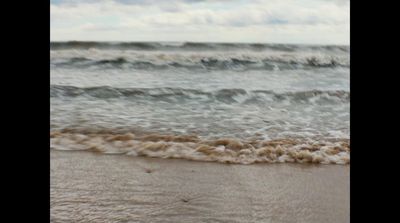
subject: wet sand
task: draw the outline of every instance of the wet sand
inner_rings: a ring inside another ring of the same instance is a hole
[[[192,222],[332,222],[350,222],[349,189],[349,165],[267,164],[240,165],[190,161],[174,159],[165,159],[134,157],[123,155],[107,155],[88,152],[51,150],[51,178],[50,182],[51,222]]]

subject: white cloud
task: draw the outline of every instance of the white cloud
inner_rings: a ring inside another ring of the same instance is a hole
[[[51,3],[51,41],[61,40],[148,41],[188,41],[245,42],[270,42],[336,44],[349,44],[349,1],[343,0],[263,0],[243,1],[179,0],[168,1],[142,0],[113,0],[93,1],[88,0],[78,3],[73,0]]]

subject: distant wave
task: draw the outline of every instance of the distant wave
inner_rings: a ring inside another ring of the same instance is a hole
[[[209,92],[193,89],[171,88],[117,88],[105,86],[81,88],[73,86],[51,85],[50,88],[50,97],[71,97],[86,96],[100,99],[115,98],[125,98],[129,99],[140,98],[144,98],[147,100],[162,100],[166,99],[187,100],[196,100],[215,101],[225,103],[257,103],[271,101],[285,101],[285,100],[296,103],[308,102],[325,103],[348,103],[350,99],[350,93],[346,91],[325,91],[315,90],[294,92],[278,93],[273,91],[259,90],[247,91],[243,89],[222,89]]]
[[[211,43],[189,42],[177,43],[155,42],[105,42],[83,41],[69,41],[67,42],[51,42],[49,47],[53,50],[77,48],[75,49],[88,49],[92,48],[103,49],[119,49],[117,48],[140,50],[241,50],[245,49],[258,51],[259,50],[270,50],[290,52],[298,50],[310,49],[311,50],[321,50],[336,51],[349,52],[349,46],[335,45],[324,45],[320,46],[312,45],[279,44],[248,43]]]
[[[174,60],[174,58],[168,58],[160,59],[159,57],[155,57],[153,61],[141,60],[134,58],[117,57],[109,59],[95,59],[83,57],[74,57],[67,59],[50,61],[53,66],[64,67],[72,67],[85,68],[89,67],[112,68],[152,69],[184,68],[193,70],[197,69],[214,70],[236,69],[245,70],[272,70],[277,69],[282,70],[291,69],[324,68],[349,67],[348,61],[344,61],[333,57],[329,58],[323,57],[311,56],[304,58],[296,58],[273,56],[261,58],[248,58],[250,59],[232,57],[228,58],[208,57],[199,57],[195,59],[184,61],[180,58],[180,60]]]

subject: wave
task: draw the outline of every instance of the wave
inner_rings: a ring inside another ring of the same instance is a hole
[[[278,93],[273,91],[263,90],[257,90],[247,91],[243,89],[222,89],[214,91],[203,91],[195,89],[171,88],[118,88],[106,86],[90,87],[82,88],[73,86],[51,85],[50,88],[50,97],[71,97],[86,96],[100,99],[117,98],[135,99],[144,98],[148,100],[162,100],[170,98],[178,99],[172,101],[183,100],[204,100],[208,102],[213,101],[225,103],[243,103],[247,104],[273,101],[277,102],[282,101],[287,101],[301,103],[307,103],[311,102],[318,103],[348,103],[350,100],[350,92],[341,90],[327,91],[316,90],[293,92]]]
[[[284,44],[275,44],[253,43],[217,43],[187,42],[179,43],[157,42],[105,42],[83,41],[69,41],[67,42],[50,42],[50,49],[54,50],[71,49],[71,48],[78,49],[89,49],[93,48],[102,49],[123,49],[146,50],[244,50],[242,49],[259,51],[260,50],[268,50],[290,52],[307,49],[310,50],[319,50],[343,52],[349,52],[349,46],[341,45],[306,45]]]
[[[350,145],[348,139],[313,140],[298,138],[267,140],[226,138],[214,139],[202,139],[194,135],[160,135],[156,134],[142,135],[135,135],[131,133],[118,134],[112,133],[90,133],[80,132],[63,131],[59,132],[50,132],[51,149],[62,150],[84,150],[107,154],[123,154],[137,156],[142,156],[164,158],[177,158],[200,161],[209,161],[225,163],[245,164],[260,163],[282,163],[286,162],[305,163],[336,164],[349,164],[350,160]]]
[[[69,41],[67,42],[51,42],[50,45],[50,49],[52,50],[65,49],[73,48],[78,49],[89,49],[94,48],[103,49],[124,48],[128,48],[140,50],[154,50],[161,47],[162,45],[157,43],[137,42],[126,42],[118,43],[106,42],[84,41]]]
[[[153,60],[142,60],[134,58],[135,59],[130,60],[124,57],[117,57],[109,59],[94,59],[83,57],[73,57],[68,59],[51,61],[52,66],[65,67],[72,67],[83,68],[91,67],[108,68],[106,67],[115,68],[152,69],[184,68],[192,70],[226,70],[230,69],[251,70],[272,70],[303,69],[322,68],[349,67],[348,61],[333,57],[327,58],[319,58],[315,56],[309,56],[311,57],[299,58],[271,57],[249,59],[232,57],[228,58],[201,57],[189,60],[174,60],[174,58],[163,59],[157,58]]]

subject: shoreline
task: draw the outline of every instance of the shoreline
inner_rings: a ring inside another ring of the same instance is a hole
[[[97,154],[85,151],[60,151],[50,150],[51,160],[50,186],[51,222],[67,221],[82,222],[94,221],[99,222],[349,222],[350,211],[349,202],[349,166],[335,165],[291,164],[264,164],[238,165],[207,162],[196,162],[178,159],[165,159]]]
[[[188,160],[205,161],[210,161],[224,163],[238,163],[242,164],[263,163],[307,163],[338,164],[345,165],[350,163],[350,148],[349,139],[342,138],[334,139],[324,139],[311,141],[299,138],[285,138],[269,140],[265,140],[260,136],[251,137],[247,139],[228,138],[202,139],[196,135],[169,135],[153,134],[140,136],[130,133],[118,133],[114,134],[106,133],[79,133],[73,132],[50,132],[50,145],[52,149],[59,150],[84,150],[99,153],[109,154],[111,153],[124,154],[141,157],[142,156],[164,158],[180,158]]]

